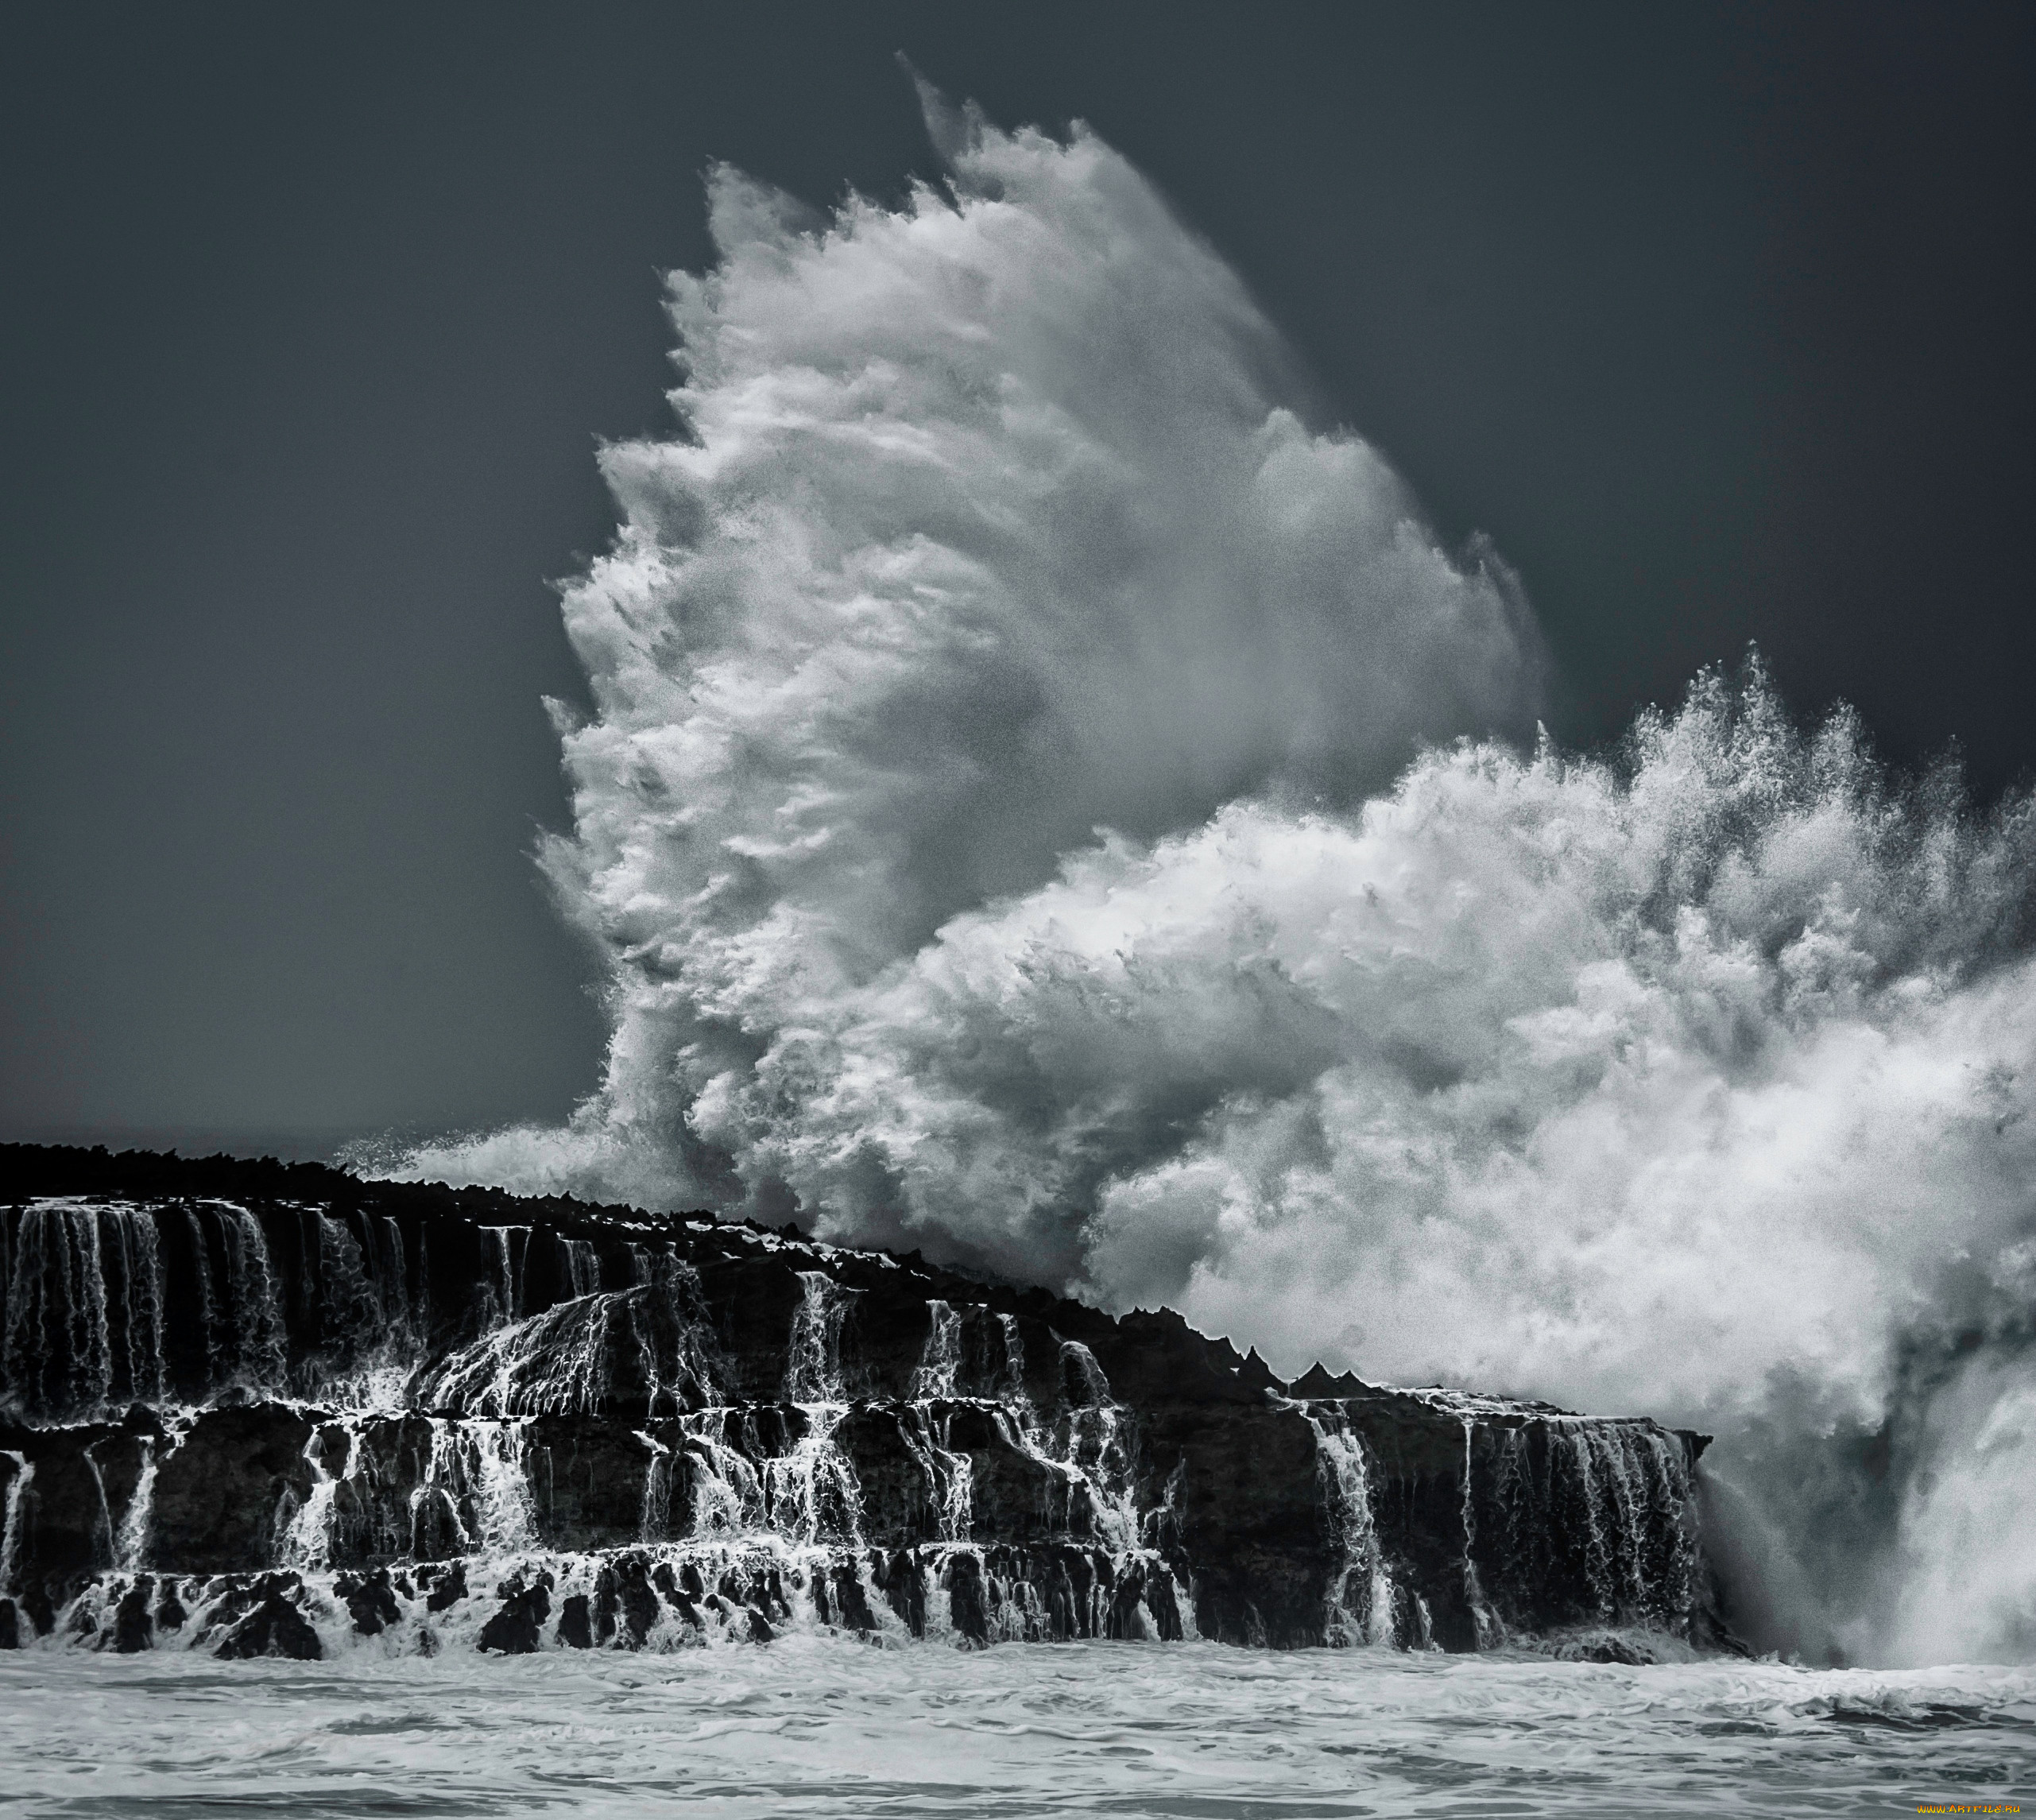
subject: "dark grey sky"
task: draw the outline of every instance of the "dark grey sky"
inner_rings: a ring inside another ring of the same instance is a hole
[[[592,439],[666,428],[667,338],[656,273],[707,258],[698,172],[721,157],[822,202],[851,184],[884,197],[934,163],[894,51],[1006,123],[1085,118],[1155,178],[1241,271],[1319,378],[1324,409],[1381,443],[1453,537],[1485,529],[1523,573],[1561,668],[1560,734],[1593,742],[1757,637],[1799,710],[1848,695],[1905,763],[1958,739],[1989,791],[2036,760],[2036,630],[2026,562],[2036,462],[2036,16],[2027,8],[1385,6],[14,7],[0,25],[7,412],[0,421],[0,1124],[6,1135],[170,1129],[314,1149],[340,1132],[557,1117],[594,1081],[602,1028],[586,968],[536,889],[527,850],[566,813],[540,695],[577,691],[548,586],[608,534]]]

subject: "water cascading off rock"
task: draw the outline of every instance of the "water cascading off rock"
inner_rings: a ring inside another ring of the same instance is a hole
[[[1701,1436],[1447,1392],[1384,1390],[1316,1369],[1291,1384],[1165,1311],[1113,1319],[1082,1304],[759,1228],[468,1190],[372,1183],[319,1168],[0,1147],[0,1641],[307,1656],[340,1649],[651,1648],[766,1640],[790,1628],[983,1643],[1088,1636],[1462,1649],[1612,1631],[1699,1647],[1722,1641],[1692,1485]]]

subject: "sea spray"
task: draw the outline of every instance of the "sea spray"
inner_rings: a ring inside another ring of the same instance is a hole
[[[1311,429],[1292,362],[1234,275],[1093,133],[1004,132],[927,96],[943,184],[823,215],[723,167],[708,179],[716,269],[672,279],[682,433],[603,451],[622,526],[564,601],[595,712],[559,717],[575,823],[543,857],[567,913],[608,953],[615,1028],[606,1078],[566,1129],[511,1131],[410,1157],[399,1173],[747,1209],[847,1239],[908,1243],[1124,1307],[1163,1301],[1293,1367],[1313,1357],[1400,1381],[1484,1381],[1595,1408],[1644,1405],[1722,1432],[1717,1457],[1795,1592],[1740,1601],[1764,1641],[1816,1654],[2022,1653],[2036,1632],[2026,1320],[2036,1207],[2036,977],[2026,952],[2034,823],[2025,798],[1976,814],[1949,775],[1892,780],[1845,711],[1806,733],[1759,673],[1701,676],[1679,709],[1643,714],[1619,751],[1589,757],[1521,745],[1542,687],[1538,638],[1517,584],[1488,547],[1445,552],[1379,453],[1347,432]],[[520,1312],[506,1231],[500,1315]],[[1969,1537],[2009,1535],[1971,1575]]]

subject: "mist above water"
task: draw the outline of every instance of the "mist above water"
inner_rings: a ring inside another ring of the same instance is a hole
[[[1295,1371],[1316,1357],[1379,1380],[1453,1380],[1717,1428],[1717,1532],[1756,1641],[1886,1659],[2026,1656],[2036,1633],[2036,1374],[2024,1361],[2036,1271],[2036,979],[2025,939],[2036,826],[2025,799],[1976,812],[1951,776],[1891,780],[1848,715],[1801,730],[1759,672],[1701,676],[1675,711],[1643,716],[1618,753],[1583,758],[1533,742],[1542,648],[1519,586],[1490,549],[1444,550],[1383,458],[1354,435],[1312,429],[1293,361],[1233,273],[1093,134],[1005,134],[927,98],[948,178],[890,211],[853,198],[826,217],[725,168],[709,179],[718,266],[672,280],[681,433],[602,451],[623,525],[564,602],[596,711],[559,719],[575,825],[541,855],[563,908],[606,956],[613,1036],[603,1082],[563,1129],[516,1129],[410,1153],[395,1172],[798,1219],[827,1238],[909,1246],[1124,1306],[1165,1302]]]

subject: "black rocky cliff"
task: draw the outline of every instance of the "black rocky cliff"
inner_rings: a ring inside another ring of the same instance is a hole
[[[319,1655],[335,1648],[678,1647],[807,1628],[979,1642],[1089,1636],[1464,1649],[1584,1636],[1616,1654],[1647,1636],[1701,1646],[1717,1640],[1691,1484],[1701,1436],[1453,1392],[1381,1389],[1316,1369],[1292,1384],[1166,1311],[1113,1319],[1085,1305],[752,1226],[447,1187],[368,1182],[318,1167],[0,1146],[0,1648],[45,1638],[114,1649],[199,1645],[222,1655]]]

